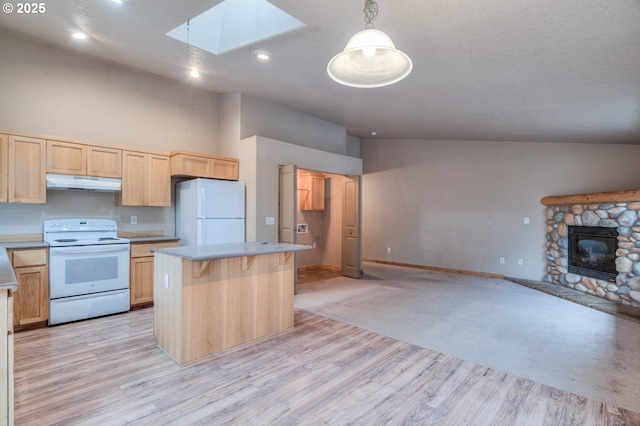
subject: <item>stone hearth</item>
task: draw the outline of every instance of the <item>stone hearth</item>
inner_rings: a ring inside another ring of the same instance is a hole
[[[640,191],[623,191],[542,198],[541,202],[546,205],[546,273],[543,280],[548,282],[577,290],[609,300],[640,307]],[[568,272],[568,226],[594,226],[617,228],[618,234],[616,256],[616,266],[617,276],[614,283]]]

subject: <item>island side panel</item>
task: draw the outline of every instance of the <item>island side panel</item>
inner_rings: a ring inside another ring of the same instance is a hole
[[[182,258],[156,252],[154,256],[154,333],[158,346],[178,363],[182,363],[182,343],[183,339],[182,306],[182,275],[183,265]],[[165,274],[168,274],[168,289],[165,285]]]
[[[189,363],[211,354],[264,337],[268,336],[293,327],[293,283],[294,277],[293,256],[289,256],[286,262],[282,262],[282,253],[274,253],[254,256],[245,256],[191,263],[190,267],[185,266],[191,261],[185,260],[183,279],[183,337],[184,341],[182,363]],[[188,277],[187,270],[191,272]]]
[[[258,280],[256,310],[257,314],[256,323],[256,333],[260,336],[267,336],[294,327],[294,261],[292,252],[274,254],[268,261],[259,262],[256,266],[259,270],[256,276]],[[273,269],[278,269],[278,273],[270,273]]]

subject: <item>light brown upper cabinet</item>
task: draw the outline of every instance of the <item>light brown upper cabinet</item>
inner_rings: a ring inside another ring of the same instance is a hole
[[[8,135],[8,176],[7,180],[8,184],[8,202],[19,203],[23,203],[42,204],[46,203],[46,141],[42,139],[28,137]]]
[[[236,159],[205,154],[182,151],[175,151],[171,153],[171,175],[179,177],[198,177],[237,181],[239,178],[239,161]]]
[[[97,146],[66,142],[47,140],[47,172],[51,173],[92,176],[115,178],[121,178],[122,162],[122,150]]]
[[[87,149],[86,145],[47,140],[47,172],[50,173],[80,175],[86,175],[86,155]]]
[[[325,210],[325,177],[323,174],[314,172],[304,172],[300,174],[300,178],[298,182],[298,193],[300,205],[300,210]]]
[[[121,178],[122,174],[122,150],[97,146],[93,146],[89,145],[87,148],[87,175],[94,176],[112,178]]]
[[[8,136],[4,134],[0,134],[0,202],[7,202],[8,200]]]
[[[128,206],[171,206],[171,187],[170,160],[169,156],[153,153],[134,151],[122,151],[122,191],[116,194],[116,201],[119,205]]]

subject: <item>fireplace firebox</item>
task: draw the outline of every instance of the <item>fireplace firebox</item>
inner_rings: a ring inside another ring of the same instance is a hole
[[[616,228],[597,227],[585,226],[570,226],[568,236],[568,272],[611,282],[615,282],[617,275],[615,260],[616,260],[617,239],[618,233]]]

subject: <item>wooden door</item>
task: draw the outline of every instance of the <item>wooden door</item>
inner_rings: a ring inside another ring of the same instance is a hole
[[[297,165],[287,165],[279,167],[279,215],[278,219],[279,233],[279,242],[284,242],[294,244],[297,242],[297,210],[298,206],[297,195]],[[297,294],[297,258],[294,254],[294,294]]]
[[[122,190],[116,196],[119,205],[142,206],[146,205],[147,185],[147,154],[139,152],[128,151],[124,151],[122,159],[123,163],[122,170]]]
[[[148,193],[146,198],[148,206],[171,206],[171,180],[170,159],[168,156],[153,154],[149,154],[148,159],[148,170],[147,183]]]
[[[355,278],[361,278],[362,272],[361,233],[361,226],[360,228],[361,216],[360,176],[352,176],[350,177],[345,177],[343,196],[343,213],[342,224],[343,228],[342,237],[342,275]]]
[[[8,202],[8,137],[4,134],[0,134],[0,202]]]
[[[80,144],[48,140],[47,143],[47,173],[79,175],[86,175],[87,170],[86,157],[87,148],[86,145]]]
[[[297,167],[294,165],[288,165],[284,166],[280,166],[279,175],[279,242],[283,242],[295,244],[297,240],[297,234],[296,230],[297,224]]]
[[[87,175],[110,178],[121,178],[122,174],[122,150],[95,146],[88,146],[87,159]]]
[[[140,306],[151,305],[153,304],[153,285],[154,263],[154,257],[141,257],[139,258],[132,258],[130,262],[130,304],[132,308]]]
[[[171,176],[210,178],[212,174],[211,169],[211,159],[207,157],[183,153],[176,153],[171,156]]]
[[[234,160],[220,159],[211,159],[212,165],[211,167],[212,171],[212,177],[218,179],[237,181],[239,177],[239,165],[238,161]]]
[[[16,203],[25,203],[42,204],[46,203],[46,141],[41,139],[9,135],[8,162],[9,171],[8,178],[8,201]]]
[[[48,287],[48,270],[47,266],[36,266],[32,267],[16,268],[14,270],[19,287],[18,291],[14,293],[14,329],[19,330],[45,324],[48,319],[49,298]]]

